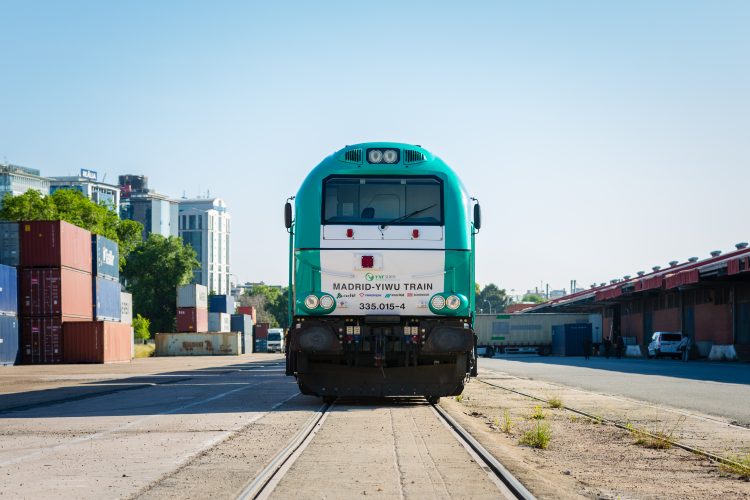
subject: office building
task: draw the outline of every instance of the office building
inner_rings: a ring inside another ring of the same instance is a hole
[[[151,233],[160,234],[166,237],[179,235],[178,214],[178,202],[170,197],[160,194],[148,188],[148,180],[147,176],[131,175],[120,175],[119,181],[121,201],[120,206],[120,212],[121,218],[140,222],[143,226],[143,235],[144,241]]]
[[[116,213],[120,214],[120,191],[118,186],[98,181],[98,175],[96,171],[81,168],[79,176],[68,176],[54,177],[50,178],[50,185],[49,192],[53,193],[58,190],[63,189],[71,189],[76,190],[84,194],[89,199],[98,204],[104,204],[113,209]]]
[[[185,199],[179,201],[179,227],[180,235],[185,243],[191,246],[196,252],[201,268],[195,271],[193,283],[206,285],[210,291],[219,294],[230,294],[230,227],[231,217],[227,210],[226,204],[221,198],[204,198],[202,199]]]
[[[4,164],[0,163],[0,203],[7,194],[11,194],[15,196],[21,195],[30,189],[34,189],[45,195],[49,194],[50,184],[49,179],[40,176],[40,171],[38,170],[6,163]]]

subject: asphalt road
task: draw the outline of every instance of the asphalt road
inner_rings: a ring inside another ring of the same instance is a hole
[[[623,359],[594,357],[588,360],[576,357],[542,357],[535,355],[507,355],[492,359],[482,358],[479,362],[480,368],[500,371],[518,377],[542,380],[609,395],[614,395],[728,419],[744,426],[750,426],[750,363],[714,363],[698,361],[684,363],[676,360]]]

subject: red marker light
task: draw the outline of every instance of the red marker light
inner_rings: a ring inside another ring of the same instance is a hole
[[[372,256],[362,256],[361,259],[361,267],[364,268],[373,268],[374,266],[374,257]]]
[[[354,233],[353,234],[353,229],[350,228],[346,230],[346,235],[348,238],[352,238]]]
[[[413,229],[412,234],[412,236],[414,239],[419,238],[419,230],[417,229]]]

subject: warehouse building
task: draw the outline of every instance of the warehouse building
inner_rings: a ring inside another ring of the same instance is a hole
[[[672,261],[667,268],[654,267],[650,273],[638,272],[636,276],[629,276],[592,286],[587,290],[545,302],[523,312],[525,313],[548,312],[575,312],[602,313],[602,332],[615,342],[620,335],[626,338],[628,343],[644,346],[648,344],[653,333],[659,331],[680,332],[690,337],[696,347],[692,352],[693,356],[709,357],[713,359],[750,359],[750,249],[746,243],[738,243],[734,251],[723,255],[720,251],[711,252],[711,256],[702,260],[694,256],[685,262]]]

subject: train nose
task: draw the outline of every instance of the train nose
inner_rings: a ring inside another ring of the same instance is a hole
[[[336,352],[342,352],[343,348],[338,338],[330,329],[320,326],[314,326],[303,330],[296,335],[296,343],[297,350],[304,352],[324,352],[329,353]]]

